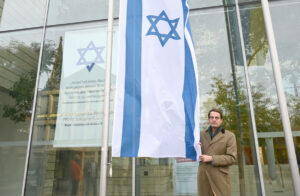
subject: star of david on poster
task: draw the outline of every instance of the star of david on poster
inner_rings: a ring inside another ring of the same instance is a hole
[[[92,40],[90,42],[86,48],[81,48],[77,49],[78,53],[80,54],[80,58],[77,63],[77,65],[85,65],[90,73],[96,63],[104,63],[104,61],[101,55],[104,49],[104,47],[96,47]],[[91,51],[96,55],[93,59],[93,57],[87,58],[87,52],[88,52]]]
[[[157,16],[151,15],[146,16],[149,21],[151,25],[146,35],[146,36],[153,35],[157,36],[162,46],[164,47],[164,46],[167,42],[169,39],[180,40],[180,37],[176,30],[178,23],[180,18],[178,18],[171,20],[167,15],[164,10]],[[164,21],[165,22],[169,25],[170,29],[170,30],[167,34],[163,33],[162,34],[159,28],[158,30],[158,24],[160,21]]]

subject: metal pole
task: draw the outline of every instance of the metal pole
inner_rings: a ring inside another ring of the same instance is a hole
[[[294,190],[294,194],[298,196],[300,195],[300,184],[299,169],[297,163],[296,156],[290,123],[287,106],[282,79],[277,51],[272,23],[270,12],[269,5],[267,0],[263,0],[261,1],[263,12],[267,35],[270,48],[270,52],[272,63],[277,92],[280,108],[282,122],[284,131],[286,147],[287,147],[288,156],[290,167],[293,182]]]
[[[237,54],[235,54],[233,43],[236,41],[233,39],[236,39],[234,35],[237,31],[234,30],[236,30],[236,26],[233,20],[235,18],[234,13],[229,10],[227,5],[227,1],[223,0],[224,10],[225,12],[226,26],[228,38],[228,41],[230,49],[230,55],[232,72],[233,80],[233,84],[235,95],[236,115],[237,113],[238,128],[239,132],[238,139],[239,142],[238,159],[239,178],[240,196],[244,196],[246,195],[245,190],[245,179],[244,170],[245,160],[244,149],[243,132],[241,118],[240,104],[239,102],[238,87],[237,83],[235,67],[235,66],[239,65],[235,58]]]
[[[134,156],[132,159],[132,196],[135,196],[135,179],[136,171],[135,173],[136,169],[136,159]]]
[[[33,129],[34,121],[36,110],[36,106],[38,90],[39,80],[40,71],[42,62],[43,50],[45,38],[45,34],[47,21],[48,15],[49,4],[49,0],[47,0],[46,3],[46,4],[43,27],[41,43],[40,51],[39,55],[39,59],[38,63],[36,79],[34,95],[33,103],[32,108],[32,112],[30,124],[30,128],[28,140],[26,157],[25,162],[25,166],[23,178],[22,189],[21,195],[24,196],[25,192],[26,182],[28,169],[30,154],[32,139]]]
[[[104,95],[105,95],[104,102],[104,109],[103,130],[102,135],[101,156],[101,165],[100,184],[100,196],[105,196],[106,194],[106,187],[107,165],[108,143],[109,118],[110,98],[110,80],[111,70],[112,52],[113,30],[113,0],[109,0],[108,9],[108,21],[107,34],[106,55],[106,71]]]
[[[260,156],[258,141],[257,132],[256,126],[254,109],[252,97],[251,88],[248,75],[248,70],[246,56],[244,42],[242,27],[241,23],[240,12],[238,2],[238,0],[235,0],[236,10],[238,22],[239,31],[240,35],[242,51],[243,60],[245,76],[246,80],[246,84],[248,96],[250,112],[251,116],[251,121],[253,130],[253,134],[255,147],[257,162],[259,176],[261,189],[261,194],[264,196],[265,196],[265,192],[264,181],[263,176],[261,163]]]

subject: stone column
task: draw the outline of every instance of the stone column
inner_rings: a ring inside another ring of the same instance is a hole
[[[266,138],[265,141],[266,141],[267,149],[267,155],[268,165],[269,177],[273,180],[275,180],[277,176],[276,171],[276,167],[274,151],[273,138]]]

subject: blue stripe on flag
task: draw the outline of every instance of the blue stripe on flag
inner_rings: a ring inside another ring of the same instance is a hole
[[[184,87],[182,97],[183,97],[185,112],[186,128],[185,132],[186,152],[186,157],[191,159],[196,160],[196,152],[194,146],[194,138],[195,120],[194,118],[196,102],[197,98],[197,88],[193,62],[192,57],[192,55],[187,41],[185,37],[184,43],[185,47],[185,64],[184,83]],[[188,9],[189,9],[186,4],[186,0],[182,0],[182,3],[184,15],[184,27],[189,29],[189,23],[187,19],[188,13]]]
[[[121,154],[122,157],[136,157],[139,149],[140,133],[141,107],[141,44],[142,22],[142,0],[128,0],[127,8],[126,31],[126,48],[125,89],[124,102],[123,125],[122,135]]]

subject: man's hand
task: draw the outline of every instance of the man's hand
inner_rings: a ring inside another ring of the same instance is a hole
[[[201,158],[202,162],[211,162],[212,160],[212,156],[206,155],[202,154],[204,155],[200,155],[200,160]]]

